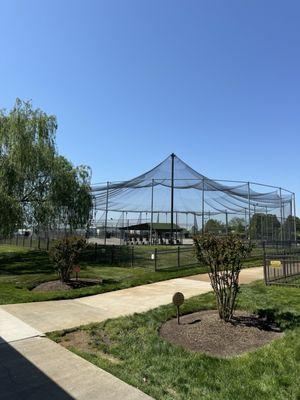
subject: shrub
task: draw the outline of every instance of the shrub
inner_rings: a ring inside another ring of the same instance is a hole
[[[207,233],[206,235],[195,237],[194,242],[196,250],[196,254],[199,261],[203,262],[209,266],[209,275],[212,287],[216,297],[219,315],[222,320],[228,321],[232,318],[236,303],[236,297],[239,290],[239,285],[238,281],[243,261],[250,253],[253,246],[249,243],[244,243],[241,239],[234,235],[229,235],[225,237],[217,237]]]
[[[86,247],[86,240],[82,238],[78,237],[66,237],[56,242],[49,252],[50,259],[54,262],[54,267],[58,274],[61,281],[66,282],[70,280],[70,276],[73,268],[78,262],[81,251]]]

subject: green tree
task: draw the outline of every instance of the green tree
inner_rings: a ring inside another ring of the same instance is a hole
[[[49,257],[53,262],[55,271],[57,272],[62,282],[66,282],[70,281],[70,277],[73,269],[76,264],[79,260],[80,255],[82,251],[86,246],[86,242],[85,239],[76,237],[66,237],[56,242],[49,252]]]
[[[66,159],[57,153],[55,142],[57,123],[55,116],[48,115],[39,109],[33,109],[31,102],[25,102],[17,99],[14,107],[10,112],[0,111],[0,209],[1,213],[0,220],[0,233],[7,234],[21,227],[33,227],[37,230],[47,230],[61,225],[62,219],[71,229],[85,226],[88,222],[92,203],[90,192],[90,173],[88,167],[82,166],[76,168]]]
[[[229,230],[234,232],[240,234],[245,232],[245,219],[237,217],[235,217],[231,219],[229,223]]]
[[[224,225],[222,222],[215,219],[210,219],[205,223],[204,230],[205,232],[209,232],[217,234],[224,231],[225,229]]]
[[[248,243],[244,243],[241,239],[233,235],[229,235],[221,238],[211,234],[205,234],[205,235],[193,238],[196,250],[196,254],[199,261],[208,265],[210,281],[216,297],[219,315],[221,319],[227,322],[232,318],[236,303],[236,299],[239,289],[238,281],[243,261],[250,253],[252,249],[252,245]]]
[[[270,214],[260,213],[256,213],[251,217],[250,226],[250,235],[251,239],[270,240],[278,240],[280,237],[280,223],[276,215]]]

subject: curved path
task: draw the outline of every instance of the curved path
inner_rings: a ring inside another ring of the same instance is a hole
[[[211,290],[208,274],[202,274],[183,278],[179,278],[102,294],[77,299],[5,305],[0,307],[0,400],[29,399],[55,399],[144,400],[151,400],[149,396],[125,383],[55,343],[44,337],[44,333],[55,330],[71,328],[92,322],[98,322],[108,319],[148,310],[171,302],[172,296],[177,290],[183,292],[186,298],[205,293]],[[263,278],[262,266],[243,270],[240,276],[240,283],[248,283]]]

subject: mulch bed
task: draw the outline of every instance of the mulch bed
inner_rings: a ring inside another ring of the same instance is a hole
[[[282,337],[284,335],[275,324],[257,316],[241,311],[237,311],[231,322],[225,322],[219,319],[218,311],[214,310],[203,311],[183,316],[180,319],[180,325],[177,324],[177,318],[168,321],[160,328],[160,335],[166,340],[173,344],[180,345],[189,350],[223,358],[239,355],[261,347],[274,340]]]
[[[104,282],[100,279],[80,278],[76,279],[72,278],[69,282],[63,284],[60,280],[56,280],[42,283],[33,288],[32,291],[37,292],[61,291],[71,290],[81,288],[98,285]]]

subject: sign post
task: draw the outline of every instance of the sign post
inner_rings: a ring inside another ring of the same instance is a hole
[[[173,296],[173,300],[172,298],[173,303],[176,307],[177,313],[177,320],[178,326],[180,323],[180,316],[179,307],[183,304],[184,300],[184,295],[180,292],[176,292]]]

